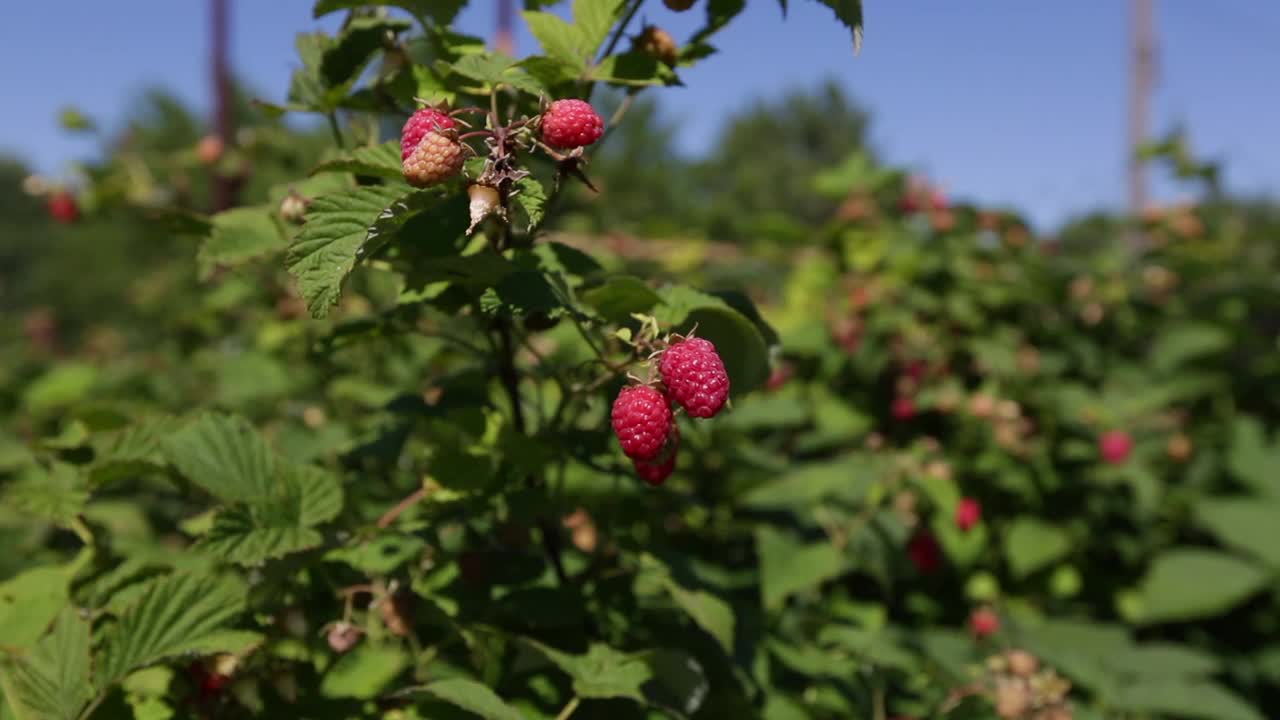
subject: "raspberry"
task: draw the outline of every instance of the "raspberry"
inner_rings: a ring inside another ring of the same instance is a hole
[[[1126,460],[1133,447],[1133,441],[1130,435],[1122,430],[1113,430],[1102,433],[1098,441],[1100,453],[1104,461],[1110,464],[1121,464]]]
[[[552,102],[542,117],[542,137],[551,146],[564,149],[588,146],[596,142],[603,134],[604,125],[603,121],[590,104],[578,99],[563,99]]]
[[[632,460],[634,465],[637,475],[651,486],[660,486],[673,473],[680,444],[680,437],[678,425],[673,422],[661,449],[654,458],[647,460]]]
[[[203,137],[199,140],[196,146],[196,155],[201,164],[208,165],[213,165],[221,158],[225,150],[225,145],[222,139],[216,135],[211,134]]]
[[[712,343],[702,338],[689,338],[671,345],[663,352],[659,368],[663,381],[674,400],[684,407],[691,417],[710,418],[717,414],[724,405],[730,391],[730,381],[721,358]]]
[[[652,460],[662,452],[673,425],[669,401],[663,393],[650,386],[628,386],[620,391],[612,407],[611,420],[614,431],[625,454],[634,460]]]
[[[671,10],[678,12],[682,12],[688,10],[695,4],[696,0],[664,0],[664,4]]]
[[[498,189],[490,185],[478,183],[474,183],[468,186],[470,224],[467,230],[470,234],[486,217],[497,212],[501,218],[503,213]]]
[[[411,154],[403,162],[403,173],[407,182],[416,187],[427,187],[441,182],[459,173],[463,167],[466,157],[465,147],[456,139],[436,131],[429,131],[423,137]]]
[[[436,130],[447,130],[456,128],[456,123],[451,117],[433,108],[423,108],[414,113],[406,122],[402,131],[402,161],[407,160],[427,133]]]
[[[908,544],[907,551],[912,563],[921,574],[931,574],[940,567],[942,558],[941,549],[935,537],[927,531],[921,531],[913,535]]]
[[[957,505],[955,512],[955,522],[957,527],[962,531],[966,532],[978,524],[981,520],[981,504],[975,499],[966,497],[961,499]]]
[[[666,31],[656,26],[646,26],[635,39],[633,49],[653,57],[668,66],[674,66],[678,60],[679,48],[673,37]]]
[[[65,191],[57,191],[48,196],[47,205],[49,213],[54,220],[60,223],[67,224],[75,223],[79,217],[79,209],[74,196]]]
[[[971,633],[978,639],[983,639],[993,634],[999,630],[1000,626],[1000,620],[998,615],[990,608],[983,607],[974,610],[971,614],[969,620],[969,625]]]
[[[894,399],[891,410],[892,416],[897,420],[904,421],[909,420],[914,417],[916,410],[914,402],[912,398],[904,396],[899,396]]]
[[[353,648],[359,641],[363,632],[357,627],[345,621],[340,621],[330,626],[326,638],[330,647],[335,653],[344,654]]]

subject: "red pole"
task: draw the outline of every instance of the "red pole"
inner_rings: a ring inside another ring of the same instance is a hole
[[[229,148],[233,140],[234,131],[232,86],[228,56],[229,19],[229,0],[210,0],[210,28],[211,38],[210,59],[212,74],[212,100],[214,132],[221,142],[223,148]],[[212,202],[214,211],[228,209],[234,203],[235,184],[234,179],[215,174],[212,190],[213,194]]]
[[[512,30],[514,22],[514,0],[499,0],[497,11],[497,29],[495,37],[495,50],[510,56],[514,55],[515,49],[514,35]]]

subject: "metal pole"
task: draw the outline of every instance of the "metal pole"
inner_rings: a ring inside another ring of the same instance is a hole
[[[212,100],[214,132],[221,141],[223,148],[230,148],[234,132],[232,85],[228,56],[229,16],[229,0],[210,0],[210,59],[212,75]],[[232,179],[215,173],[213,180],[212,197],[213,211],[228,209],[234,203],[235,183]]]

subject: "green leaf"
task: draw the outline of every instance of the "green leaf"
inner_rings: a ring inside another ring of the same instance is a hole
[[[0,649],[11,651],[20,651],[34,646],[62,608],[66,605],[69,597],[69,586],[74,569],[70,566],[64,567],[52,567],[42,566],[27,570],[0,584]]]
[[[530,11],[522,13],[531,33],[547,55],[563,62],[574,69],[577,74],[586,70],[586,56],[582,48],[585,42],[581,32],[571,24],[552,13]]]
[[[1196,516],[1199,524],[1209,530],[1225,544],[1250,554],[1266,563],[1273,569],[1280,569],[1280,544],[1275,541],[1275,528],[1280,525],[1280,501],[1268,499],[1203,499],[1196,505]]]
[[[456,677],[436,681],[423,686],[421,690],[487,720],[520,720],[523,716],[516,710],[507,704],[487,686],[466,678]]]
[[[1151,678],[1189,678],[1213,675],[1220,671],[1221,662],[1215,657],[1183,646],[1170,643],[1149,643],[1141,645],[1112,650],[1101,660],[1120,674]]]
[[[290,272],[297,278],[299,290],[313,316],[319,318],[327,315],[330,307],[338,302],[342,282],[352,269],[359,258],[358,252],[368,239],[371,228],[389,206],[403,195],[404,185],[368,186],[315,198],[308,210],[304,226],[288,250],[286,264]]]
[[[40,641],[31,653],[20,660],[0,664],[0,686],[20,720],[76,720],[80,712],[93,696],[94,689],[90,679],[90,630],[88,621],[80,617],[74,608],[66,607],[59,616],[51,633]]]
[[[340,657],[333,667],[328,670],[321,681],[320,691],[323,696],[332,698],[343,697],[369,699],[378,696],[410,664],[410,658],[404,650],[393,646],[378,646],[363,642],[350,652]]]
[[[1198,549],[1176,548],[1162,553],[1155,558],[1140,585],[1142,608],[1140,620],[1146,624],[1185,621],[1214,616],[1230,609],[1264,587],[1267,582],[1267,574],[1252,564],[1229,554]]]
[[[1014,577],[1022,578],[1064,557],[1070,551],[1070,539],[1065,531],[1030,517],[1021,517],[1016,520],[1010,528],[1004,544],[1006,557]]]
[[[26,385],[23,395],[24,406],[32,414],[41,415],[53,410],[64,408],[80,401],[95,385],[99,375],[97,369],[90,365],[74,362],[54,366]]]
[[[706,591],[686,587],[676,580],[667,566],[648,553],[642,556],[642,564],[646,571],[656,577],[658,583],[678,606],[700,627],[715,639],[729,657],[733,656],[735,618],[732,606],[720,598]]]
[[[1205,720],[1264,720],[1264,715],[1243,701],[1240,697],[1216,684],[1205,680],[1181,681],[1155,681],[1147,680],[1124,685],[1108,698],[1108,707],[1114,710],[1142,714],[1152,713],[1173,715],[1182,718],[1201,718]]]
[[[541,224],[545,214],[545,205],[547,197],[546,189],[540,181],[531,176],[526,176],[517,181],[511,199],[524,218],[525,231],[532,232]]]
[[[400,142],[395,139],[375,146],[361,146],[322,162],[312,170],[311,175],[332,172],[341,172],[399,180],[403,177]]]
[[[590,74],[591,79],[620,86],[633,87],[641,87],[665,84],[676,81],[676,75],[672,69],[651,55],[638,51],[629,51],[609,56],[593,69]]]
[[[270,504],[277,496],[277,485],[275,481],[275,459],[269,447],[248,421],[236,416],[208,413],[201,416],[165,439],[162,444],[165,455],[181,474],[216,497],[228,502],[241,502],[249,504]]]
[[[1230,344],[1230,335],[1223,329],[1213,325],[1200,323],[1196,324],[1187,323],[1164,332],[1157,337],[1150,350],[1151,368],[1159,372],[1171,371],[1188,362],[1200,357],[1220,352]]]
[[[619,17],[625,0],[574,0],[573,7],[574,26],[581,35],[582,47],[589,59],[598,52],[608,36],[610,29]]]
[[[1228,462],[1231,471],[1236,477],[1262,492],[1273,495],[1280,495],[1280,482],[1277,482],[1276,468],[1280,466],[1280,449],[1269,443],[1262,423],[1256,418],[1245,416],[1238,416],[1232,427],[1232,436]]]
[[[852,31],[853,43],[855,53],[860,52],[863,36],[863,19],[862,0],[817,0],[822,4],[827,6],[833,10],[838,20]]]
[[[328,552],[325,556],[325,561],[342,562],[370,575],[387,575],[419,555],[425,547],[425,541],[413,535],[389,534],[382,534],[375,538],[352,547],[337,548]]]
[[[646,313],[663,299],[640,279],[630,276],[615,276],[610,278],[601,286],[581,293],[582,300],[593,308],[607,321],[617,324],[630,322],[632,313]]]
[[[274,209],[262,206],[230,209],[213,216],[210,234],[201,245],[197,258],[201,279],[208,279],[219,267],[234,267],[259,257],[284,249],[286,241],[274,220]]]
[[[90,495],[85,479],[75,466],[64,463],[54,463],[49,470],[37,465],[28,466],[22,470],[14,481],[5,488],[4,503],[23,513],[61,525],[65,527],[81,513]]]
[[[696,660],[682,653],[663,650],[654,650],[628,654],[617,651],[601,644],[592,644],[585,655],[568,654],[529,639],[524,640],[571,677],[575,694],[582,699],[626,698],[687,716],[696,712],[709,692],[704,672]]]
[[[321,64],[321,74],[326,84],[331,87],[341,86],[354,81],[375,53],[383,49],[387,34],[397,35],[412,26],[408,21],[382,17],[354,17],[346,24],[334,45],[325,50]]]
[[[101,687],[121,679],[130,672],[175,656],[196,652],[245,609],[247,590],[243,582],[230,576],[219,577],[194,573],[177,573],[151,583],[135,604],[127,609],[118,621],[105,630],[98,667],[98,682]]]
[[[313,17],[317,19],[333,12],[371,6],[388,6],[403,9],[416,17],[430,19],[435,25],[450,25],[465,5],[467,0],[383,0],[376,2],[369,0],[317,0],[313,10]]]
[[[792,594],[810,589],[842,574],[846,568],[843,553],[828,542],[806,544],[796,539],[789,533],[769,527],[758,527],[755,533],[757,550],[760,560],[760,571],[762,598],[766,608],[775,609],[781,606],[786,598]]]
[[[857,655],[864,661],[872,665],[912,672],[917,668],[917,662],[913,655],[900,647],[891,635],[883,631],[877,632],[845,625],[832,625],[822,629],[819,634],[819,643],[836,645]]]

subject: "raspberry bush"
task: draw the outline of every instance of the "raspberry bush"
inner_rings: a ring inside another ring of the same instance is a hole
[[[1018,718],[1267,718],[1280,701],[1275,576],[1277,377],[1275,215],[1207,193],[1201,205],[1069,228],[1057,242],[1034,237],[1015,213],[961,203],[927,182],[854,153],[798,176],[795,147],[810,136],[812,113],[760,125],[775,144],[732,138],[769,170],[717,178],[742,207],[717,196],[713,218],[679,217],[679,238],[583,234],[643,168],[601,159],[639,109],[695,62],[729,62],[711,51],[745,3],[714,0],[527,2],[524,18],[543,51],[515,60],[452,28],[459,0],[377,4],[320,0],[315,14],[344,13],[341,32],[299,37],[300,65],[284,101],[249,104],[230,142],[196,128],[176,152],[168,133],[139,130],[73,187],[28,182],[26,211],[51,239],[125,251],[131,239],[164,259],[103,295],[78,295],[95,277],[59,286],[66,303],[1,326],[15,349],[0,360],[0,571],[0,719],[197,718]],[[1173,140],[1150,151],[1186,176],[1212,178]],[[754,201],[778,190],[776,169],[786,169],[787,219]],[[657,28],[674,10],[702,24],[688,39]],[[859,2],[820,0],[860,36]],[[326,119],[314,133],[281,122],[292,112]],[[74,332],[58,325],[74,306],[95,320]],[[203,198],[222,187],[233,207],[209,213]],[[671,187],[689,167],[663,160]],[[69,113],[67,128],[90,133],[95,124]]]

